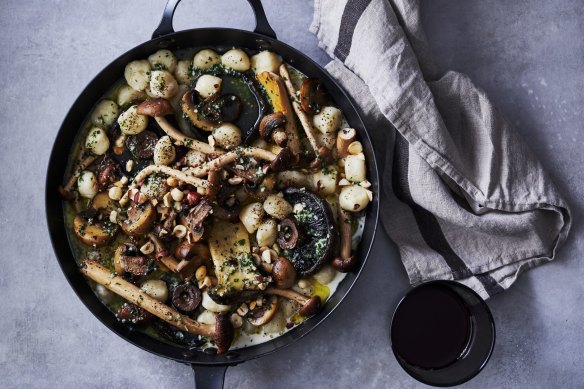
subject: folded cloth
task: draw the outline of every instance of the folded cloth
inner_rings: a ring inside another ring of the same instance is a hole
[[[419,0],[315,0],[314,20],[310,30],[316,34],[321,46],[334,60],[325,67],[357,102],[375,145],[378,157],[386,159],[381,176],[381,217],[385,230],[397,245],[411,284],[438,279],[454,279],[468,285],[485,298],[509,288],[521,272],[554,259],[556,250],[567,238],[571,221],[569,208],[540,164],[508,122],[493,106],[483,91],[475,86],[467,76],[451,71],[440,77],[431,59],[420,21]]]

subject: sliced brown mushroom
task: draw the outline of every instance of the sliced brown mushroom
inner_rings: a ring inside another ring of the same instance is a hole
[[[124,323],[130,322],[134,324],[140,325],[149,323],[152,319],[152,314],[136,305],[131,303],[124,303],[116,312],[117,319]]]
[[[220,95],[218,92],[206,98],[201,108],[201,115],[207,120],[213,123],[234,122],[240,115],[242,108],[241,100],[235,94],[226,94]]]
[[[153,156],[155,147],[158,141],[158,136],[154,132],[146,130],[139,133],[139,134],[128,136],[125,143],[128,149],[134,157],[141,159],[151,159]]]
[[[176,286],[173,291],[172,298],[172,305],[178,310],[184,313],[192,313],[201,304],[202,298],[202,294],[199,288],[191,283],[185,283]]]
[[[121,277],[111,273],[108,269],[91,260],[85,260],[80,270],[84,275],[130,302],[139,306],[153,315],[174,326],[184,331],[207,337],[213,339],[217,347],[217,352],[221,354],[225,353],[229,349],[234,337],[234,330],[228,315],[217,315],[215,325],[201,323],[181,314],[175,310],[155,299],[144,292],[139,288]]]
[[[299,312],[299,314],[305,317],[311,316],[317,313],[321,309],[322,305],[321,299],[317,296],[307,297],[290,289],[284,289],[268,288],[266,291],[267,294],[274,295],[286,298],[295,301],[301,305]]]
[[[94,218],[90,217],[84,213],[80,213],[74,218],[73,225],[74,232],[79,240],[83,243],[90,246],[101,247],[106,245],[112,241],[118,229],[117,225],[109,222],[97,222]]]
[[[133,202],[127,210],[127,219],[120,223],[122,230],[128,235],[134,237],[145,235],[153,228],[156,217],[156,211],[150,202],[139,204]]]
[[[241,204],[235,194],[239,187],[234,185],[225,185],[221,187],[217,196],[217,206],[214,207],[213,214],[216,217],[223,220],[227,220],[235,222],[239,219],[239,215],[241,208]]]
[[[103,189],[107,187],[112,183],[116,181],[119,169],[119,165],[114,160],[107,156],[102,157],[97,165],[96,172],[97,179],[99,187]]]
[[[195,101],[199,101],[199,96],[197,90],[192,89],[184,94],[182,98],[181,108],[184,114],[186,114],[189,119],[194,126],[202,130],[210,132],[219,127],[219,123],[215,123],[205,119],[201,113],[195,105]]]
[[[292,101],[292,106],[297,115],[309,141],[315,153],[318,154],[320,148],[325,146],[320,144],[315,134],[315,131],[311,121],[306,112],[302,109],[301,104],[295,101],[297,93],[295,88],[292,82],[286,65],[282,64],[279,69],[281,77],[284,79],[286,87],[288,91],[289,96]]]
[[[186,263],[180,267],[180,263],[187,262],[190,269],[194,272],[198,268],[203,265],[211,268],[212,265],[209,248],[205,244],[201,243],[189,242],[185,240],[178,245],[175,249],[174,255],[176,259],[180,261],[178,267],[180,269],[187,265]]]
[[[197,242],[203,239],[204,233],[204,223],[208,217],[212,212],[213,208],[212,204],[204,197],[197,205],[190,209],[186,215],[180,217],[181,224],[185,225],[185,226],[189,231],[192,235],[192,241]]]
[[[90,203],[89,208],[90,209],[109,217],[110,213],[117,208],[116,203],[109,196],[107,192],[100,192],[94,196]]]
[[[283,257],[279,257],[276,261],[272,266],[271,271],[272,277],[275,282],[276,287],[280,289],[287,289],[293,286],[297,276],[296,270],[289,260]]]
[[[135,276],[142,276],[148,274],[149,270],[149,259],[141,255],[139,251],[135,245],[130,243],[124,243],[119,245],[115,251],[113,260],[115,272],[121,275],[125,273],[129,273]]]
[[[300,101],[302,109],[309,114],[314,115],[318,113],[322,107],[326,105],[328,101],[328,93],[320,80],[315,78],[307,78],[303,80],[300,89]]]
[[[160,266],[169,270],[179,275],[182,280],[190,280],[194,275],[197,268],[196,263],[188,259],[181,259],[180,261],[168,252],[159,238],[154,233],[150,233],[147,237],[151,240],[155,247],[155,259]]]
[[[348,272],[355,268],[358,262],[358,258],[352,253],[352,232],[351,217],[350,213],[346,211],[339,206],[338,209],[338,222],[340,233],[340,241],[341,243],[340,256],[335,258],[331,261],[331,265],[337,270],[341,272]]]
[[[298,244],[300,239],[300,235],[296,224],[294,220],[290,218],[286,218],[281,221],[278,228],[277,242],[279,246],[283,249],[294,249]]]
[[[297,162],[296,156],[289,147],[285,147],[280,151],[276,157],[270,164],[270,171],[277,172],[287,170],[291,168],[291,166]]]
[[[273,141],[277,145],[281,147],[285,147],[287,143],[287,137],[285,129],[286,121],[286,116],[281,112],[274,112],[274,113],[267,115],[262,119],[260,123],[259,130],[260,136],[264,139],[268,141]]]
[[[265,324],[269,322],[274,316],[277,311],[278,307],[278,301],[276,295],[271,295],[268,302],[267,301],[260,306],[256,306],[254,309],[249,312],[248,320],[252,325],[256,326],[260,326]]]

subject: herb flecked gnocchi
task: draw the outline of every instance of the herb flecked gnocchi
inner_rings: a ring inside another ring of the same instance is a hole
[[[336,107],[319,79],[308,78],[283,62],[277,54],[266,50],[250,56],[246,50],[233,48],[222,53],[209,48],[191,54],[160,50],[146,58],[127,63],[122,80],[91,111],[71,157],[69,177],[59,191],[66,201],[65,214],[75,256],[98,297],[116,314],[117,319],[167,342],[221,353],[278,336],[318,312],[347,272],[359,264],[353,251],[358,243],[366,209],[372,198],[363,148],[354,129],[349,128],[340,109]]]

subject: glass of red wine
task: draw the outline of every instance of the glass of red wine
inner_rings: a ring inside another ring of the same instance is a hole
[[[408,292],[398,304],[394,313],[390,333],[392,348],[398,362],[414,379],[429,385],[446,387],[462,384],[477,375],[487,363],[492,353],[495,342],[495,327],[492,315],[486,303],[476,292],[460,283],[452,281],[432,281],[420,285]]]

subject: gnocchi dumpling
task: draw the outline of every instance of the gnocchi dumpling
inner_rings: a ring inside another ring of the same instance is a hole
[[[241,130],[235,125],[231,123],[225,123],[213,131],[213,137],[217,146],[226,150],[231,150],[235,148],[240,145],[242,141]]]
[[[221,63],[221,56],[213,50],[207,49],[203,49],[195,54],[193,61],[193,66],[197,68],[203,69],[207,69],[214,65]]]
[[[86,148],[96,155],[102,155],[106,153],[109,148],[110,144],[109,138],[103,129],[98,127],[93,127],[89,132],[86,138],[85,145]]]
[[[128,85],[124,85],[118,90],[117,103],[121,108],[129,104],[145,98],[144,92],[136,90]]]
[[[263,204],[263,208],[267,214],[277,219],[281,220],[285,218],[292,213],[293,209],[290,203],[283,198],[277,195],[268,195]]]
[[[355,185],[351,185],[349,186],[345,186],[341,191],[339,197],[339,203],[342,209],[351,212],[358,212],[366,208],[370,201],[369,195],[367,190],[361,186]]]
[[[279,68],[282,63],[281,57],[274,53],[270,51],[265,50],[251,57],[251,67],[253,71],[257,74],[267,71],[278,74]]]
[[[81,196],[85,198],[91,199],[97,194],[98,188],[96,176],[93,172],[85,170],[81,172],[77,180],[77,185],[78,191]]]
[[[153,161],[157,165],[168,165],[173,162],[176,157],[176,152],[171,140],[169,136],[162,136],[158,141],[155,146],[154,150]]]
[[[178,61],[174,74],[175,78],[179,84],[188,84],[190,81],[190,70],[191,62],[187,60],[180,60],[182,61]]]
[[[345,176],[349,181],[356,182],[363,182],[366,178],[366,172],[365,159],[362,153],[358,155],[350,155],[345,158]]]
[[[148,60],[150,64],[152,69],[159,70],[166,70],[172,73],[175,69],[177,65],[177,59],[173,53],[169,50],[164,50],[164,49],[156,52],[148,57]]]
[[[135,135],[145,130],[148,125],[148,116],[137,114],[137,105],[133,105],[121,114],[118,118],[118,124],[122,133],[126,135]]]
[[[260,247],[270,247],[276,242],[277,234],[277,225],[276,221],[272,219],[268,219],[259,225],[256,234],[256,238],[257,242]]]
[[[211,75],[206,74],[199,77],[195,86],[195,90],[198,92],[201,97],[205,98],[210,96],[220,91],[222,82],[221,78]]]
[[[221,63],[225,66],[240,72],[246,71],[250,69],[250,60],[247,54],[241,49],[231,49],[221,56]]]
[[[326,196],[335,193],[337,188],[337,179],[338,173],[335,166],[330,166],[313,174],[312,178],[314,182],[312,182],[314,191],[323,196]]]
[[[113,124],[115,120],[118,115],[119,111],[118,105],[113,101],[108,99],[104,99],[98,103],[93,111],[90,119],[93,124],[97,126],[105,127],[109,127]]]
[[[167,99],[171,99],[178,91],[178,84],[171,73],[165,70],[153,70],[152,73],[149,86],[149,91],[152,96]]]
[[[149,60],[138,60],[130,62],[126,66],[124,72],[124,76],[129,86],[136,90],[141,91],[145,90],[149,86],[151,71],[151,66]]]
[[[249,204],[242,208],[239,215],[240,220],[246,229],[250,234],[255,232],[258,228],[265,213],[264,209],[261,203],[257,202]]]
[[[313,116],[313,126],[323,133],[331,133],[337,131],[340,127],[342,123],[342,113],[337,107],[327,106],[322,108],[320,112]]]

